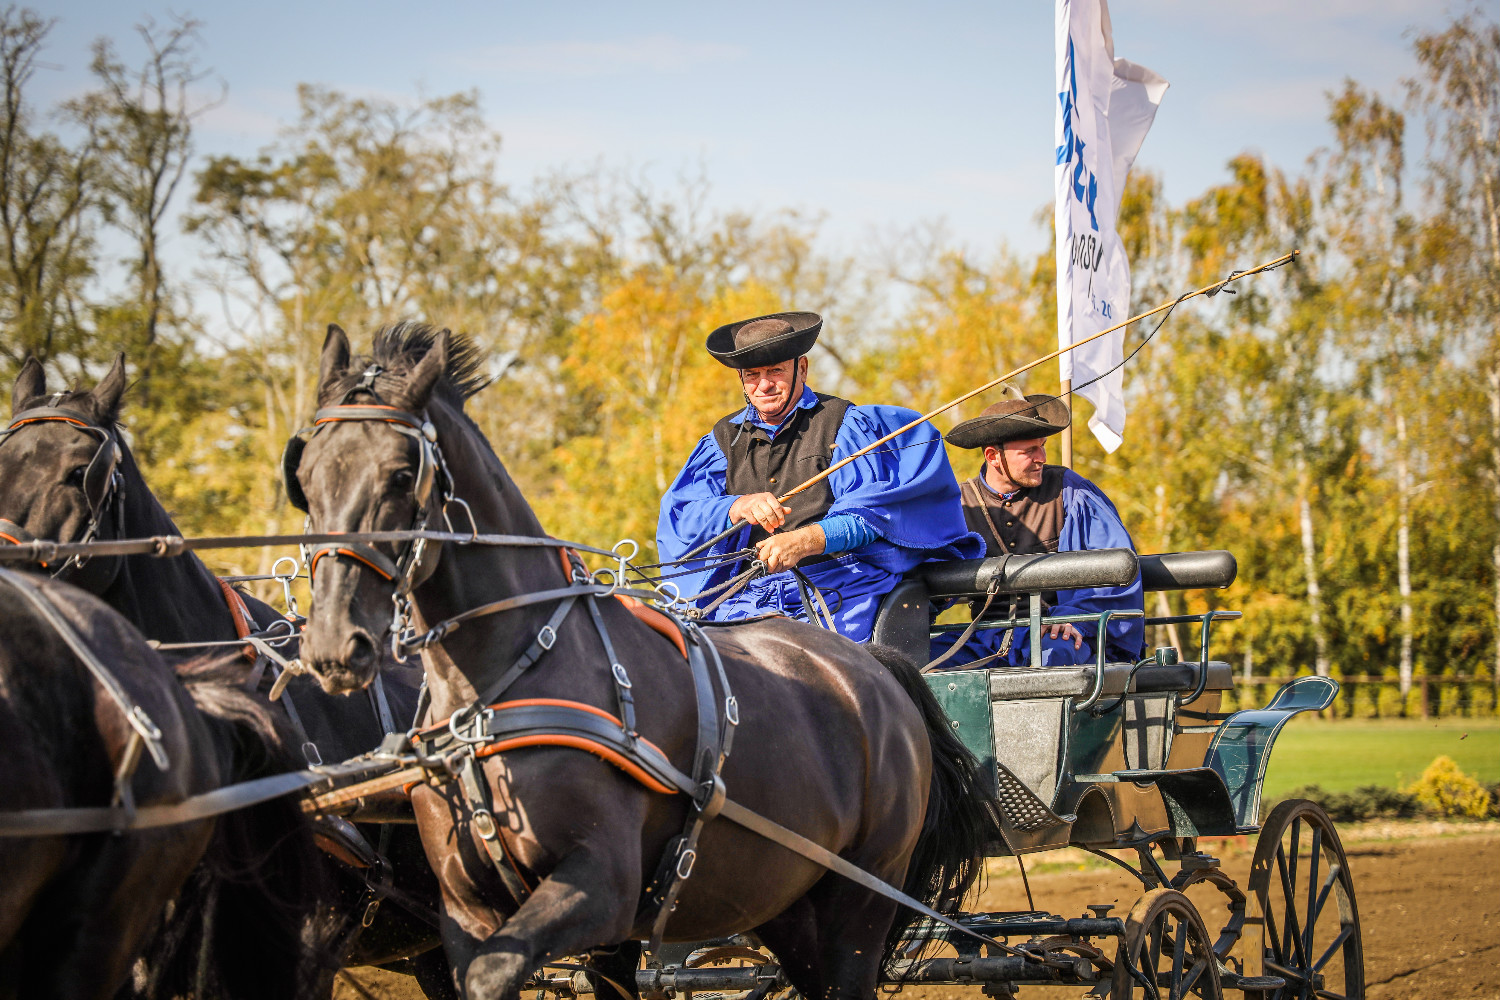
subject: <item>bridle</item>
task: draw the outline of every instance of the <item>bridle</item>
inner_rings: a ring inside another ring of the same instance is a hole
[[[84,532],[77,542],[88,543],[100,537],[108,515],[113,514],[113,535],[122,536],[124,509],[124,478],[119,468],[123,451],[113,427],[94,423],[75,411],[57,407],[63,393],[52,395],[48,405],[28,409],[16,414],[10,423],[0,434],[0,447],[23,427],[41,423],[66,423],[97,439],[99,443],[85,470],[82,486],[89,511],[89,519]],[[37,541],[35,537],[14,521],[0,517],[0,543],[17,545]],[[90,560],[86,555],[72,555],[55,569],[45,562],[40,564],[55,578],[69,571],[82,569]],[[93,589],[75,578],[74,583]],[[111,559],[111,565],[117,569],[118,563]]]
[[[478,534],[468,503],[453,495],[453,480],[437,440],[437,430],[425,413],[415,414],[383,402],[375,388],[375,380],[385,369],[373,363],[363,373],[360,382],[346,393],[338,404],[316,410],[312,426],[301,429],[288,440],[282,458],[282,470],[289,501],[296,509],[309,514],[309,504],[297,474],[302,456],[310,439],[336,423],[379,422],[416,442],[418,468],[410,491],[415,507],[410,530],[423,530],[439,513],[449,533],[454,531],[447,509],[454,502],[464,508],[471,534]],[[436,563],[426,559],[426,539],[418,538],[404,543],[393,559],[368,544],[356,542],[327,542],[302,549],[310,584],[320,562],[325,558],[346,559],[363,565],[394,585],[392,622],[390,628],[391,651],[399,663],[406,660],[403,638],[411,631],[411,591],[435,571]],[[371,402],[355,402],[360,394],[368,396]]]

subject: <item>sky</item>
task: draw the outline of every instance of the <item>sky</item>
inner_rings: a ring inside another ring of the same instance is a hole
[[[43,0],[36,9],[57,20],[37,93],[46,102],[87,88],[88,44],[99,35],[113,37],[127,61],[138,54],[131,27],[143,17],[185,13],[204,21],[202,57],[228,88],[228,99],[200,122],[199,151],[248,155],[267,145],[295,114],[295,88],[303,81],[400,102],[477,88],[489,123],[502,135],[501,178],[520,187],[547,171],[604,167],[645,174],[666,189],[684,174],[708,178],[713,208],[759,212],[791,208],[822,218],[825,241],[852,250],[875,235],[941,221],[952,239],[979,253],[1002,246],[1031,253],[1047,246],[1048,232],[1035,220],[1052,200],[1054,85],[1052,3],[1020,2],[703,3],[509,2],[394,3],[389,0],[268,0],[159,7],[142,0]],[[1389,96],[1412,71],[1410,32],[1436,29],[1458,8],[1435,0],[1267,0],[1251,5],[1202,0],[1115,0],[1111,7],[1116,55],[1147,66],[1171,83],[1136,165],[1160,173],[1175,204],[1224,179],[1227,160],[1246,149],[1293,170],[1327,140],[1325,95],[1348,77]],[[1493,18],[1500,0],[1476,5]]]

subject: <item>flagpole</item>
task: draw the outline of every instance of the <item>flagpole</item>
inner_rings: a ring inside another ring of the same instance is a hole
[[[830,476],[835,471],[937,415],[1018,375],[1056,358],[1078,347],[1117,331],[1133,323],[1172,309],[1176,306],[1195,297],[1215,294],[1234,281],[1260,273],[1291,261],[1300,255],[1299,249],[1292,251],[1249,270],[1232,274],[1227,278],[1195,290],[1097,333],[1045,355],[998,377],[943,404],[841,460],[777,499],[782,503]],[[690,561],[715,544],[746,525],[748,521],[740,521],[687,553],[678,562]]]
[[[1060,397],[1068,412],[1070,422],[1062,429],[1060,437],[1060,463],[1064,468],[1073,469],[1073,403],[1071,395],[1072,389],[1072,379],[1062,379],[1060,383]]]

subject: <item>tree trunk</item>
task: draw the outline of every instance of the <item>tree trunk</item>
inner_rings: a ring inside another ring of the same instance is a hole
[[[1171,551],[1170,528],[1167,522],[1166,511],[1165,486],[1159,483],[1155,488],[1157,500],[1156,520],[1157,533],[1163,552]],[[1170,645],[1177,650],[1180,656],[1185,656],[1186,652],[1182,645],[1177,625],[1169,624],[1164,626]],[[1158,591],[1156,597],[1157,615],[1161,617],[1171,617],[1173,613],[1165,591]]]
[[[1398,588],[1400,596],[1400,638],[1399,685],[1403,706],[1411,687],[1413,670],[1413,616],[1411,600],[1410,543],[1410,513],[1411,487],[1407,445],[1407,427],[1404,415],[1398,408],[1395,417],[1397,447],[1396,454],[1396,470],[1398,502],[1397,549],[1398,568]]]
[[[1299,460],[1298,479],[1298,506],[1310,621],[1315,647],[1315,671],[1318,676],[1329,676],[1330,671],[1327,650],[1327,640],[1322,628],[1321,597],[1316,564],[1316,549],[1309,495],[1310,491],[1310,476],[1304,461]]]
[[[1497,526],[1500,526],[1500,359],[1493,359],[1486,372],[1491,424],[1491,484],[1494,491],[1494,515]],[[1492,684],[1496,705],[1500,707],[1500,533],[1497,534],[1492,551],[1492,567],[1494,576],[1495,648],[1495,660],[1492,670]]]

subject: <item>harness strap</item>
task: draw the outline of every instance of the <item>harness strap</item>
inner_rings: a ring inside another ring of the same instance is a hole
[[[388,581],[399,581],[405,584],[404,575],[394,561],[369,545],[356,542],[331,542],[316,546],[308,563],[309,576],[311,577],[319,560],[326,556],[332,555],[336,558],[348,558],[367,566]]]
[[[480,617],[559,599],[589,595],[606,596],[626,595],[631,597],[656,599],[661,596],[655,592],[602,584],[575,583],[568,586],[504,599],[481,605],[435,624],[421,635],[401,643],[405,652],[418,652],[441,641],[464,622]],[[490,698],[479,698],[478,702],[488,702]]]
[[[233,586],[222,578],[216,578],[230,611],[237,638],[245,639],[256,630],[254,621],[243,598]],[[258,659],[254,646],[247,646],[243,654],[252,661]]]
[[[171,767],[163,744],[162,733],[142,708],[134,703],[119,682],[73,627],[44,595],[35,581],[14,571],[0,569],[0,579],[6,582],[32,606],[54,630],[116,704],[130,726],[145,741],[146,747],[158,769],[165,772]]]
[[[560,603],[547,623],[539,630],[535,639],[514,663],[476,699],[478,705],[488,704],[498,698],[507,689],[548,650],[555,644],[558,629],[578,599],[578,594],[569,594]]]
[[[202,820],[271,800],[327,782],[332,778],[362,774],[375,769],[388,769],[388,761],[359,761],[322,769],[282,773],[231,785],[187,798],[178,803],[137,807],[133,812],[124,807],[68,807],[14,811],[0,810],[0,837],[26,837],[68,835],[157,828]]]
[[[925,673],[937,670],[940,665],[955,655],[965,644],[977,629],[982,617],[988,610],[998,592],[998,580],[989,587],[983,607],[973,614],[969,624],[949,649],[923,667],[921,672]]]
[[[383,733],[388,734],[395,731],[395,723],[383,683],[382,676],[378,671],[368,689],[374,710],[382,728]]]
[[[625,668],[619,661],[598,605],[598,598],[591,595],[586,600],[591,617],[603,643],[616,693],[617,704],[621,721],[628,738],[634,740],[638,734],[637,729],[632,683]]]
[[[314,425],[348,421],[359,421],[374,420],[404,425],[422,433],[428,422],[418,415],[385,404],[342,404],[317,410],[314,416]]]
[[[594,707],[546,699],[500,704],[485,714],[483,730],[501,739],[546,735],[575,735],[629,758],[655,780],[695,799],[699,788],[692,778],[678,770],[653,744],[643,738],[628,744],[616,719]],[[717,815],[862,886],[962,934],[1004,950],[1007,955],[1021,952],[967,927],[879,879],[813,841],[766,818],[725,796],[719,801]]]
[[[806,573],[797,567],[792,567],[791,571],[810,622],[829,631],[838,632],[832,615],[819,590]]]
[[[465,758],[459,773],[460,786],[468,803],[471,816],[470,823],[490,857],[493,868],[518,906],[523,903],[532,890],[522,875],[501,835],[490,807],[491,803],[487,782],[473,754]]]

